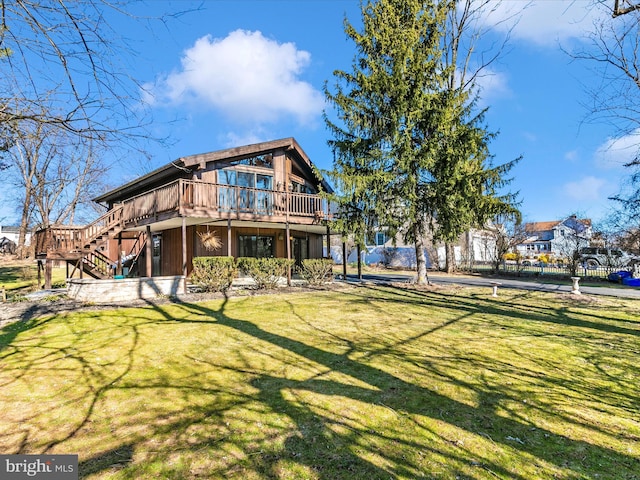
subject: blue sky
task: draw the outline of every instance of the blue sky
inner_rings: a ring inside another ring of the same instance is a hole
[[[145,85],[145,97],[154,118],[153,133],[160,136],[171,135],[172,146],[154,148],[152,160],[123,171],[117,167],[112,182],[115,186],[182,156],[290,136],[294,136],[317,166],[331,169],[332,155],[327,143],[329,136],[321,116],[325,107],[322,88],[325,81],[333,82],[332,72],[337,69],[350,70],[355,49],[342,30],[344,17],[357,24],[361,15],[357,0],[308,0],[302,1],[238,0],[232,1],[216,0],[202,3],[199,11],[171,20],[166,29],[156,29],[154,33],[125,21],[113,27],[123,32],[138,53],[126,72]],[[513,171],[511,190],[519,191],[525,221],[557,220],[577,212],[596,221],[605,216],[610,204],[607,197],[618,192],[626,173],[621,166],[635,151],[625,147],[627,139],[614,139],[611,126],[585,123],[587,97],[583,85],[599,80],[592,72],[593,65],[573,61],[561,50],[579,47],[597,12],[590,8],[592,0],[547,0],[528,2],[511,0],[498,7],[489,21],[493,23],[527,4],[517,23],[502,23],[482,40],[488,43],[503,38],[508,25],[514,26],[506,53],[490,67],[492,75],[485,79],[482,103],[489,108],[486,119],[489,129],[500,133],[490,146],[498,164],[522,155],[523,159]],[[162,11],[185,10],[200,3],[155,1],[147,3],[144,13],[151,16]]]

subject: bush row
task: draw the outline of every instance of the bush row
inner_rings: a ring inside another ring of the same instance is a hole
[[[236,259],[229,257],[213,256],[215,257],[194,257],[193,262],[193,270],[191,276],[191,282],[206,292],[215,292],[226,291],[240,272],[249,276],[255,281],[257,289],[269,289],[276,288],[280,278],[286,277],[288,268],[294,268],[295,261],[281,258],[264,258],[242,257]],[[309,259],[302,262],[302,266],[298,268],[298,272],[304,280],[313,285],[317,285],[333,280],[333,261],[329,259]]]

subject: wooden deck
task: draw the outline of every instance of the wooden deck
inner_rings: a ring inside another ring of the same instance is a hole
[[[329,202],[319,195],[241,187],[200,181],[180,179],[115,205],[105,214],[87,226],[66,226],[54,225],[37,231],[35,235],[36,255],[40,258],[62,258],[69,259],[83,253],[93,251],[100,242],[128,230],[138,230],[161,221],[181,217],[217,220],[235,220],[257,222],[286,223],[293,225],[319,225],[330,218]]]
[[[230,219],[298,224],[302,225],[317,224],[329,218],[328,201],[318,195],[251,188],[180,179],[130,199],[122,203],[122,220],[125,229],[174,217],[209,218],[213,220]]]

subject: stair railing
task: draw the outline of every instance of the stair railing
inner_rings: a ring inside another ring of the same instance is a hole
[[[113,274],[113,264],[109,258],[97,250],[85,253],[82,259],[84,270],[89,273],[92,271],[96,271],[103,277],[111,277]]]
[[[123,204],[118,204],[103,215],[86,226],[78,232],[79,234],[78,243],[76,246],[77,249],[82,249],[89,248],[92,242],[96,241],[97,239],[118,227],[122,228],[123,216]]]

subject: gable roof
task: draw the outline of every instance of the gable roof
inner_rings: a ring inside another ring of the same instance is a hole
[[[293,137],[230,148],[211,152],[181,157],[176,160],[93,199],[97,203],[116,201],[132,192],[161,184],[165,181],[171,181],[181,174],[177,171],[188,173],[205,167],[206,163],[222,160],[230,160],[259,155],[283,149],[296,159],[299,166],[311,177],[316,178],[324,190],[330,193],[334,191],[325,179],[317,174],[313,164],[307,155]]]
[[[526,223],[524,227],[526,233],[546,232],[552,230],[559,225],[564,224],[571,228],[574,228],[575,224],[579,224],[587,228],[591,226],[591,219],[579,219],[575,216],[571,216],[563,220],[550,221],[538,222],[534,222]]]
[[[536,232],[542,232],[551,230],[561,222],[559,221],[547,221],[543,222],[534,222],[525,224],[525,232],[529,233]]]

